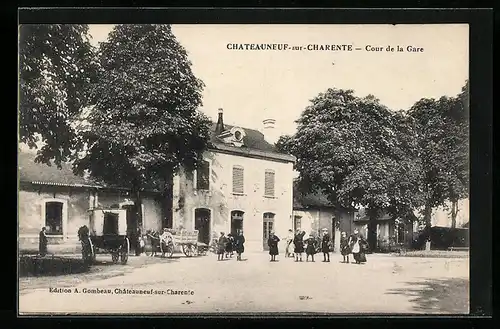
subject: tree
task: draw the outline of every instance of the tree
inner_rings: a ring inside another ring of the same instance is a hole
[[[291,154],[292,152],[292,146],[291,144],[293,139],[292,136],[286,135],[284,135],[279,137],[278,141],[276,142],[275,147],[276,151],[283,154]]]
[[[75,172],[80,174],[85,170],[89,170],[91,176],[109,184],[129,187],[133,191],[138,219],[142,222],[140,207],[140,191],[150,188],[159,188],[170,203],[164,207],[171,211],[173,175],[181,167],[191,170],[195,168],[201,160],[203,151],[207,148],[209,137],[209,119],[197,110],[202,103],[203,82],[194,76],[185,50],[176,39],[169,25],[149,25],[118,25],[111,31],[107,42],[102,43],[99,50],[100,69],[97,82],[92,86],[91,98],[93,107],[88,119],[91,128],[81,133],[80,146],[86,153],[75,162]],[[171,213],[166,215],[165,221],[170,220]],[[172,225],[166,221],[163,225]]]
[[[87,25],[54,25],[21,25],[19,29],[19,67],[20,71],[19,82],[19,140],[32,148],[37,148],[37,142],[41,141],[44,145],[38,152],[36,160],[50,165],[52,159],[60,167],[61,162],[71,158],[74,144],[75,131],[71,124],[73,120],[87,104],[87,88],[95,76],[96,68],[93,48],[89,42]]]
[[[322,190],[328,197],[331,203],[337,207],[352,209],[360,205],[368,207],[370,219],[368,240],[373,247],[376,243],[376,229],[375,221],[382,211],[387,211],[396,216],[405,216],[421,202],[418,151],[418,145],[415,138],[415,123],[400,113],[393,113],[372,96],[361,98],[355,96],[352,90],[330,89],[314,98],[298,120],[298,128],[290,143],[292,152],[297,158],[297,169],[300,174],[301,190]]]
[[[468,96],[468,80],[460,93],[457,97],[442,97],[438,100],[432,99],[421,99],[409,110],[409,115],[416,120],[420,132],[418,140],[422,150],[421,157],[424,181],[425,200],[424,215],[424,221],[427,226],[431,226],[431,218],[432,208],[439,206],[446,206],[447,201],[451,202],[452,227],[456,227],[456,219],[458,211],[458,200],[468,196],[469,176],[468,167],[469,163],[468,152],[469,147]]]

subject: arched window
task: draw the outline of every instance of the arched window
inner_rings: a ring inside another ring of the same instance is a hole
[[[243,194],[244,192],[244,169],[242,166],[236,165],[233,168],[232,177],[233,181],[232,188],[233,193],[239,194]]]
[[[275,195],[275,171],[271,169],[266,169],[265,172],[265,191],[264,195],[270,197],[274,197]]]
[[[210,244],[211,234],[211,210],[204,208],[196,208],[194,212],[195,220],[195,230],[198,230],[198,241],[202,242],[206,244]]]
[[[243,230],[243,225],[244,211],[235,210],[231,212],[231,234],[235,236],[236,235],[237,235],[239,230]]]

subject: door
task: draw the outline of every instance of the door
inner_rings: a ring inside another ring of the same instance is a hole
[[[231,214],[231,234],[234,236],[236,236],[239,230],[243,230],[243,222],[244,212],[240,211],[232,211]]]
[[[195,230],[198,230],[198,241],[204,243],[208,245],[210,244],[210,239],[211,211],[208,209],[202,208],[198,208],[200,209],[195,209]]]
[[[267,242],[269,238],[270,234],[274,229],[274,219],[275,215],[272,213],[264,213],[263,218],[263,248],[266,252],[269,248]]]
[[[129,238],[131,251],[135,252],[137,247],[137,230],[139,226],[138,223],[138,218],[135,205],[125,205],[121,208],[126,210],[127,233],[127,237]]]

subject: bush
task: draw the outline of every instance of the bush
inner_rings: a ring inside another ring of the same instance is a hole
[[[432,227],[423,230],[419,235],[416,240],[414,240],[412,245],[413,249],[425,249],[425,243],[429,237],[431,241],[431,248],[434,250],[446,250],[452,247],[463,247],[461,248],[469,247],[469,230],[465,228]]]

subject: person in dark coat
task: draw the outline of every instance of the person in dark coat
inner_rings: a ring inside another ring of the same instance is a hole
[[[305,232],[298,229],[296,234],[293,240],[294,246],[295,260],[296,262],[301,261],[302,261],[302,255],[304,252],[304,242],[303,238],[305,234]]]
[[[279,253],[278,246],[278,242],[281,240],[273,233],[275,232],[271,232],[268,241],[269,253],[271,257],[270,261],[276,261],[276,255],[280,254]]]
[[[341,253],[343,257],[343,263],[349,263],[349,255],[351,252],[349,244],[349,240],[347,237],[346,232],[342,232],[341,235],[340,243],[340,247]]]
[[[321,249],[323,253],[324,258],[323,262],[330,262],[330,256],[329,254],[331,245],[331,241],[330,237],[326,228],[323,229],[323,234],[321,244]]]
[[[244,254],[244,246],[245,240],[242,229],[240,230],[235,238],[235,250],[237,254],[237,261],[241,261],[241,256],[243,252]]]
[[[225,249],[226,254],[226,258],[231,257],[233,256],[234,242],[234,238],[232,234],[230,232],[227,236],[227,241]]]
[[[220,232],[220,236],[218,240],[217,246],[217,250],[218,260],[223,260],[224,258],[225,251],[226,249],[227,239],[224,233],[225,232]]]
[[[311,256],[312,260],[313,263],[314,261],[314,255],[316,252],[317,242],[315,238],[311,233],[308,238],[306,240],[306,261],[309,261],[309,256]]]
[[[42,257],[46,255],[47,253],[47,248],[48,240],[46,234],[46,227],[42,227],[42,228],[39,234],[39,253]]]

